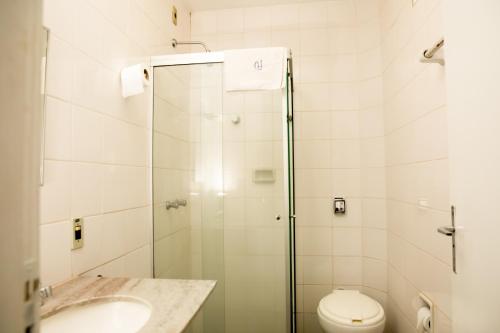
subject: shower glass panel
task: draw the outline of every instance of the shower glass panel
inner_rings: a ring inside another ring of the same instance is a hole
[[[291,82],[284,91],[225,92],[223,88],[223,62],[154,67],[153,178],[154,224],[154,274],[156,278],[205,279],[217,280],[216,288],[186,331],[196,333],[293,332],[294,297],[293,272],[293,204],[293,164],[288,163],[294,155],[290,131],[291,126]]]

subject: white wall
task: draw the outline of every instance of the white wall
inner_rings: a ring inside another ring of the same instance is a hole
[[[176,3],[179,13],[179,25],[175,28],[170,22],[172,1],[140,1],[46,0],[44,8],[44,23],[51,31],[48,60],[45,165],[45,184],[41,189],[41,216],[40,223],[42,284],[53,284],[83,273],[128,276],[151,276],[151,257],[150,242],[152,225],[150,157],[151,119],[150,91],[140,96],[123,99],[120,93],[120,70],[124,66],[141,62],[147,63],[149,55],[173,52],[168,42],[172,37],[189,38],[189,14],[180,1]],[[83,217],[85,243],[82,249],[71,251],[71,218]]]
[[[443,36],[441,0],[419,0],[414,8],[410,1],[396,1],[386,0],[381,2],[384,105],[385,119],[387,179],[388,253],[389,262],[388,275],[389,302],[387,306],[389,329],[395,332],[414,332],[416,327],[416,313],[419,307],[418,293],[422,292],[431,299],[436,307],[434,325],[434,333],[450,332],[451,304],[450,278],[451,274],[450,259],[451,251],[449,239],[436,233],[437,226],[449,225],[447,124],[446,115],[445,68],[437,64],[420,64],[419,58],[423,51]],[[427,207],[422,207],[418,202],[424,202]]]

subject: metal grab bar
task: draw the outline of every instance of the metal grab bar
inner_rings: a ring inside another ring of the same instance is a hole
[[[444,38],[441,38],[434,46],[428,49],[424,50],[423,55],[425,58],[430,59],[434,56],[434,55],[440,48],[444,46]]]
[[[444,45],[444,38],[442,38],[430,48],[423,51],[422,56],[420,60],[423,63],[437,63],[441,65],[445,65],[445,60],[442,58],[434,58],[434,56]]]

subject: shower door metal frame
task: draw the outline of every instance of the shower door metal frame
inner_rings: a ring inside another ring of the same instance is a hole
[[[287,165],[283,166],[286,171],[284,175],[284,188],[286,200],[286,210],[289,217],[284,220],[288,221],[287,228],[288,232],[285,243],[288,251],[288,258],[286,258],[287,280],[289,291],[286,296],[288,304],[288,308],[286,312],[287,318],[287,327],[289,332],[296,333],[297,329],[296,324],[296,302],[295,241],[295,189],[294,157],[293,94],[293,71],[291,50],[287,48],[287,60],[285,74],[286,83],[283,92],[283,136],[284,154]],[[154,73],[154,68],[168,66],[205,64],[224,63],[224,52],[205,52],[203,53],[191,53],[151,56],[150,61],[151,72]],[[154,245],[153,247],[153,266],[154,264]],[[153,76],[153,87],[154,85],[154,74]]]

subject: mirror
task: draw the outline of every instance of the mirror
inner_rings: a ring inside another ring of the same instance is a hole
[[[46,106],[46,81],[48,52],[49,38],[50,30],[42,26],[41,51],[41,86],[41,120],[42,124],[41,129],[41,137],[40,144],[41,142],[40,165],[40,186],[43,186],[44,182],[44,170],[45,148],[45,140]]]

